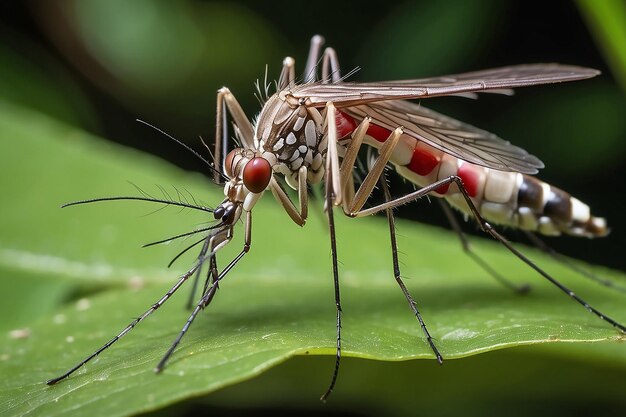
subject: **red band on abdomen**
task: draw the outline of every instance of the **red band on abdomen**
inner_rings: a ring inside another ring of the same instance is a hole
[[[418,174],[418,175],[425,176],[432,172],[439,162],[437,158],[431,153],[424,149],[421,149],[419,146],[414,149],[412,157],[410,162],[407,166],[410,170]]]
[[[370,124],[370,125],[366,133],[369,136],[380,142],[384,142],[387,140],[391,133],[391,131],[375,124]]]
[[[357,125],[356,121],[350,116],[338,110],[336,112],[336,124],[338,139],[341,139],[349,135],[356,129]]]
[[[457,174],[462,180],[466,190],[470,197],[476,197],[478,191],[479,181],[479,177],[478,173],[474,171],[472,165],[465,163],[463,163],[459,169]]]
[[[449,182],[448,184],[442,185],[436,188],[434,191],[439,194],[443,196],[444,195],[447,193],[450,186]]]

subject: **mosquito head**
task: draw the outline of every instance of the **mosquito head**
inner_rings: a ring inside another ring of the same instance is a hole
[[[272,167],[270,162],[263,156],[254,154],[254,152],[240,148],[236,148],[229,153],[225,159],[224,166],[224,172],[229,178],[231,183],[238,184],[242,183],[249,192],[257,194],[263,192],[268,186],[272,176]]]
[[[224,161],[224,173],[229,179],[225,185],[224,192],[228,201],[239,206],[245,211],[250,211],[262,195],[265,189],[269,186],[273,173],[272,167],[273,155],[265,153],[261,154],[250,149],[236,148],[227,155]],[[226,214],[221,212],[216,213],[216,219],[221,217]]]

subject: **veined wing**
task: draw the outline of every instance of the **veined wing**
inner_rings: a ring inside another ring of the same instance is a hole
[[[433,147],[456,157],[474,164],[505,171],[515,171],[527,174],[534,174],[545,165],[536,157],[523,149],[513,145],[493,134],[423,107],[417,104],[402,100],[393,100],[343,108],[342,111],[359,120],[367,116],[372,117],[372,122],[391,131],[398,127],[402,127],[405,134],[413,137]]]
[[[295,98],[308,99],[313,106],[320,106],[329,101],[334,103],[336,107],[343,107],[388,100],[425,98],[430,97],[491,90],[497,90],[536,85],[578,80],[594,77],[601,72],[594,69],[558,64],[525,64],[471,72],[461,74],[421,79],[366,83],[343,82],[332,84],[312,83],[295,86],[290,92]]]

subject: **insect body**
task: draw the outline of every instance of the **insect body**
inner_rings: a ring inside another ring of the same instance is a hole
[[[330,47],[321,52],[323,40],[317,35],[312,41],[303,84],[296,84],[294,60],[286,57],[275,95],[268,97],[255,123],[251,123],[230,91],[224,87],[218,91],[215,161],[222,160],[222,172],[213,169],[217,179],[225,178],[224,200],[214,209],[173,201],[139,197],[102,198],[76,202],[69,205],[108,200],[131,199],[183,206],[212,213],[217,223],[212,226],[186,234],[205,233],[203,238],[184,250],[202,244],[197,260],[166,294],[116,336],[65,374],[48,381],[51,385],[65,378],[111,345],[159,307],[193,275],[197,281],[202,265],[209,264],[204,288],[181,332],[155,369],[161,370],[197,315],[214,298],[219,282],[252,247],[252,212],[257,202],[268,188],[296,224],[303,226],[308,216],[308,186],[322,181],[330,234],[336,307],[337,353],[332,380],[322,399],[330,394],[337,378],[341,353],[341,304],[333,206],[340,206],[347,216],[360,217],[384,211],[389,219],[394,275],[437,360],[443,359],[413,299],[401,279],[397,255],[392,209],[427,195],[443,197],[447,203],[474,217],[484,231],[496,239],[516,256],[592,313],[625,333],[626,327],[590,306],[512,246],[488,221],[546,235],[565,233],[576,236],[597,237],[607,233],[604,219],[592,216],[588,206],[564,192],[533,177],[543,165],[539,159],[492,134],[432,111],[406,100],[445,95],[472,95],[478,92],[509,93],[511,88],[540,84],[584,79],[598,75],[597,70],[554,64],[522,65],[436,78],[376,83],[349,83],[340,76],[336,54]],[[244,219],[244,244],[239,254],[220,271],[217,266],[215,254],[233,238],[235,224]],[[388,163],[395,166],[397,172],[417,186],[417,190],[393,200],[382,177]],[[378,149],[378,155],[360,185],[356,188],[353,173],[358,151],[364,145]],[[378,182],[386,195],[384,202],[369,208],[363,208]],[[228,153],[228,114],[242,145]],[[470,252],[461,233],[465,248],[480,265],[507,285],[511,285]],[[282,179],[298,193],[298,205],[294,203],[281,184]],[[447,207],[443,205],[454,227],[459,228]],[[321,79],[315,75],[321,61]]]
[[[378,123],[370,127],[364,142],[379,149],[390,134],[390,130],[381,126],[402,122],[403,128],[411,133],[402,135],[390,159],[399,174],[421,188],[451,176],[458,176],[462,181],[466,191],[484,218],[497,224],[510,226],[547,235],[557,235],[564,233],[577,236],[600,237],[608,233],[604,219],[591,216],[589,206],[561,190],[529,175],[513,171],[503,171],[471,163],[438,149],[419,139],[421,137],[436,139],[443,134],[447,137],[456,136],[460,142],[481,137],[496,139],[491,134],[409,102],[390,102],[380,104],[352,107],[343,112],[338,112],[338,118],[344,119],[338,124],[343,128],[342,133],[350,135],[352,126],[356,126],[355,117],[372,117]],[[448,202],[459,210],[471,216],[469,208],[456,184],[446,184],[436,189],[431,195],[445,197]],[[518,148],[520,155],[525,161],[535,163],[537,159]]]

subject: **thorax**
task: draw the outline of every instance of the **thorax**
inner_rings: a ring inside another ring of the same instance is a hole
[[[265,154],[270,153],[274,155],[275,159],[273,170],[284,175],[290,184],[301,167],[306,166],[310,182],[318,182],[323,172],[323,162],[326,151],[325,146],[321,143],[323,118],[317,108],[310,107],[289,95],[288,91],[282,91],[270,97],[264,106],[258,118],[255,128],[255,144],[258,150]]]

